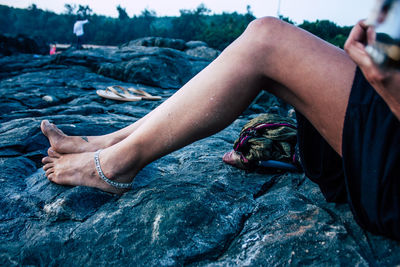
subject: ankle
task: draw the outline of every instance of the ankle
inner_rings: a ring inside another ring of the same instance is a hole
[[[129,180],[126,182],[122,182],[116,181],[117,179],[112,180],[107,177],[104,173],[100,165],[99,155],[102,150],[100,149],[101,150],[97,150],[94,154],[95,167],[97,172],[99,176],[104,182],[110,186],[112,186],[116,193],[121,193],[125,190],[128,190],[132,188],[133,183],[133,179]]]
[[[135,176],[140,170],[140,164],[138,155],[133,147],[129,150],[123,147],[120,150],[118,146],[111,146],[101,151],[99,156],[101,165],[104,173],[110,179],[114,181],[121,182],[131,182]]]
[[[110,135],[104,135],[102,136],[98,136],[90,137],[89,140],[90,143],[94,144],[95,147],[97,147],[97,149],[105,149],[114,145],[118,143],[124,139],[124,138],[117,136],[117,137]]]

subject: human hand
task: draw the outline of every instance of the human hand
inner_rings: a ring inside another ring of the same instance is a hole
[[[393,113],[400,119],[400,71],[393,69],[383,69],[376,65],[369,55],[366,51],[365,48],[368,43],[373,43],[376,36],[374,28],[366,24],[365,21],[359,21],[353,28],[345,44],[344,49],[353,61],[359,66],[368,82],[373,86],[377,93],[381,95],[381,96],[389,106]]]
[[[345,44],[344,48],[347,53],[350,57],[360,68],[363,72],[368,81],[372,84],[374,84],[380,80],[384,79],[388,71],[384,71],[379,67],[375,64],[367,52],[365,48],[368,43],[373,43],[375,36],[375,31],[373,27],[366,24],[365,21],[359,21],[353,28]]]

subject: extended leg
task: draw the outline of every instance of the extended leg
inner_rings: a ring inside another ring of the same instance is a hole
[[[341,154],[341,134],[347,102],[354,73],[355,66],[344,52],[295,27],[272,18],[264,18],[251,23],[246,32],[229,47],[212,63],[169,99],[152,112],[151,119],[147,119],[128,137],[106,149],[100,154],[100,163],[105,174],[112,179],[122,182],[130,181],[143,166],[158,158],[190,143],[219,131],[231,123],[250,103],[255,96],[263,89],[268,89],[294,106],[308,118],[334,148]],[[46,174],[49,179],[59,183],[77,184],[93,186],[112,191],[98,177],[94,169],[93,153],[83,153],[51,156],[44,159]],[[75,169],[72,174],[70,169]]]
[[[70,136],[66,135],[55,125],[44,119],[41,124],[41,129],[43,133],[48,139],[52,148],[55,152],[63,154],[68,153],[73,153],[94,152],[99,149],[103,149],[113,145],[119,142],[124,139],[128,136],[134,131],[148,118],[151,112],[144,117],[132,124],[124,128],[109,134],[104,135],[100,136]]]

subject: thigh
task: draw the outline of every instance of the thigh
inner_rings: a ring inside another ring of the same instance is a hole
[[[342,133],[345,114],[353,80],[356,66],[344,51],[297,27],[273,18],[268,18],[257,21],[253,29],[249,29],[250,33],[255,35],[253,45],[259,53],[256,66],[269,81],[269,90],[276,95],[291,104],[308,119],[333,148],[341,155]]]

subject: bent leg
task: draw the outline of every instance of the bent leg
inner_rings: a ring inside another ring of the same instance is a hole
[[[218,58],[174,95],[154,111],[150,120],[145,121],[137,131],[117,145],[128,148],[130,143],[144,143],[149,156],[150,161],[201,138],[212,134],[226,127],[246,108],[261,89],[266,89],[290,103],[303,113],[339,154],[341,153],[341,138],[345,113],[356,66],[343,51],[294,26],[272,18],[264,18],[251,23],[246,32],[229,47]],[[155,150],[149,150],[148,142]]]
[[[349,58],[345,52],[294,26],[273,18],[264,18],[252,22],[244,34],[222,53],[222,55],[205,70],[186,85],[179,91],[186,91],[184,95],[178,99],[174,95],[175,102],[180,102],[182,98],[190,107],[196,107],[199,100],[207,105],[213,104],[212,93],[208,93],[207,89],[213,92],[222,88],[221,92],[229,95],[217,101],[224,105],[224,100],[231,103],[237,110],[233,111],[225,126],[235,118],[261,89],[266,89],[296,107],[296,109],[305,115],[334,149],[341,155],[341,135],[343,127],[344,116],[355,69],[355,65]],[[71,151],[71,144],[58,150],[58,145],[52,145],[59,153],[71,153],[93,151],[113,145],[124,139],[140,126],[151,114],[127,127],[111,134],[100,137],[88,137],[90,144],[81,143],[77,151]],[[242,104],[238,103],[240,94],[246,94]],[[221,124],[217,123],[217,131],[223,128]],[[192,101],[186,95],[194,96]],[[53,143],[62,144],[66,141]],[[186,110],[182,105],[181,111]],[[201,91],[205,94],[195,93]],[[227,114],[231,110],[225,110]],[[229,98],[233,98],[233,103]]]
[[[268,89],[294,106],[308,118],[334,148],[337,152],[341,153],[341,134],[347,102],[354,73],[355,65],[344,52],[293,26],[272,18],[264,18],[251,23],[247,30],[213,62],[170,98],[151,113],[151,117],[147,119],[132,133],[126,138],[103,151],[100,156],[100,163],[106,176],[120,182],[129,181],[145,165],[158,158],[197,140],[213,134],[229,125],[251,102],[261,89]],[[51,160],[51,167],[47,169],[48,177],[56,182],[63,183],[68,168],[78,169],[82,167],[87,168],[92,166],[74,166],[65,162],[78,162],[73,160],[74,155],[65,155]],[[75,172],[76,180],[81,184],[85,180],[79,172]]]
[[[272,93],[291,104],[306,117],[337,152],[341,155],[342,132],[345,114],[356,66],[344,51],[296,27],[274,19],[268,18],[257,21],[253,31],[262,33],[257,36],[261,47],[265,46],[264,50],[268,52],[261,68],[265,76],[271,79],[280,86],[269,87]],[[265,42],[262,40],[276,36],[273,40]]]

